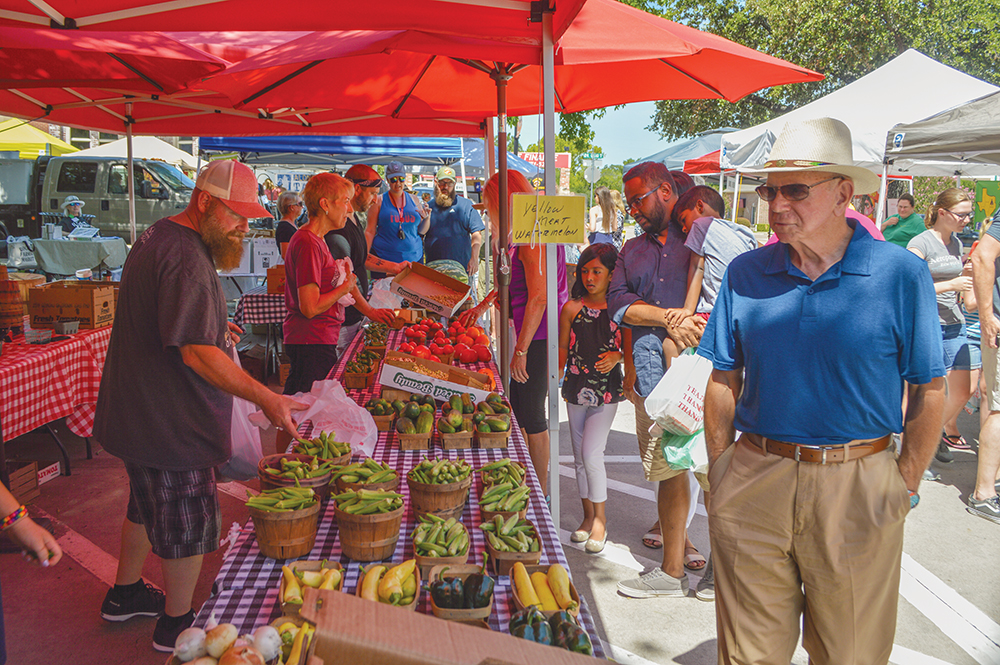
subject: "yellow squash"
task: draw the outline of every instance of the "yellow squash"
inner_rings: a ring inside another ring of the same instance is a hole
[[[547,575],[547,580],[554,597],[560,608],[571,611],[575,611],[579,605],[572,598],[570,592],[570,583],[567,572],[559,563],[550,565]]]
[[[362,587],[362,591],[361,596],[363,599],[377,601],[379,584],[382,574],[387,568],[383,565],[370,567],[366,572]]]
[[[286,603],[302,603],[302,594],[300,584],[293,571],[287,566],[282,566],[282,572],[285,584],[285,592],[282,601]]]
[[[378,586],[378,596],[381,601],[392,604],[398,604],[405,594],[403,591],[403,583],[408,577],[414,573],[416,563],[415,559],[404,562],[388,570]]]
[[[556,601],[548,583],[546,574],[541,572],[533,572],[530,577],[533,588],[540,601],[542,611],[557,611],[561,608]]]
[[[531,605],[541,606],[541,602],[533,587],[531,580],[522,562],[515,562],[509,573],[514,584],[515,592],[525,608]]]

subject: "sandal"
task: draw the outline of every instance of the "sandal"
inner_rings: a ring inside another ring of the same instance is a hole
[[[961,450],[969,450],[973,447],[963,438],[961,434],[955,435],[942,434],[942,440],[951,448]]]
[[[692,545],[685,547],[684,563],[684,567],[691,571],[699,571],[705,568],[707,562],[704,556],[700,554],[698,550]]]
[[[659,530],[659,526],[658,524],[653,527],[643,536],[642,541],[645,546],[652,549],[662,549],[662,538]]]

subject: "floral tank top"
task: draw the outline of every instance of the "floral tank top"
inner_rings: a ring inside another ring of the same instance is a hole
[[[568,403],[585,406],[598,406],[622,401],[624,397],[621,366],[617,365],[607,374],[596,369],[595,365],[601,354],[611,351],[621,352],[621,332],[617,325],[611,321],[606,309],[593,309],[584,305],[571,324],[566,373],[562,388],[562,396]]]

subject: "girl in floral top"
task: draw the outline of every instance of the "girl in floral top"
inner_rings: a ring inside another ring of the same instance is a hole
[[[584,520],[571,537],[572,542],[586,542],[585,551],[592,553],[603,551],[607,537],[605,503],[607,499],[607,476],[604,464],[604,451],[618,405],[624,398],[620,365],[622,358],[620,329],[608,316],[606,296],[618,253],[613,244],[597,243],[589,246],[582,252],[576,268],[576,279],[571,298],[562,309],[560,320],[559,351],[560,366],[565,368],[562,395],[567,405],[577,479],[584,510]]]

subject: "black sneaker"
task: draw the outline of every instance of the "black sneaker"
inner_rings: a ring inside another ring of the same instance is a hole
[[[939,443],[938,449],[935,455],[935,458],[938,462],[947,464],[953,462],[954,458],[946,442],[942,439]]]
[[[196,613],[192,610],[185,615],[179,618],[173,618],[166,615],[161,616],[157,621],[153,635],[153,646],[155,650],[162,652],[174,652],[176,641],[181,632],[193,625]],[[167,626],[170,624],[175,624],[171,629]]]
[[[1000,496],[995,495],[986,499],[981,501],[975,500],[973,495],[969,494],[967,511],[972,514],[979,516],[996,523],[1000,524]]]
[[[133,595],[127,598],[116,592],[114,586],[109,590],[101,607],[101,617],[107,621],[116,622],[122,622],[137,616],[143,616],[156,617],[164,611],[165,603],[165,593],[150,584],[141,580],[142,584]]]

